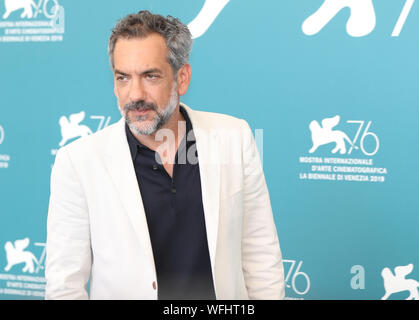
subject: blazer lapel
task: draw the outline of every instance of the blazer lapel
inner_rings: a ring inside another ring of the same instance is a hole
[[[182,103],[182,105],[186,110],[191,121],[196,141],[200,173],[202,196],[208,243],[213,275],[215,275],[215,263],[218,229],[219,214],[220,194],[220,175],[219,148],[218,137],[216,131],[207,126],[205,119],[202,119],[199,114]]]
[[[130,219],[133,227],[146,253],[154,266],[154,258],[148,228],[145,212],[141,196],[130,151],[125,132],[125,120],[122,118],[116,125],[110,139],[106,153],[106,163],[110,174],[126,212]]]

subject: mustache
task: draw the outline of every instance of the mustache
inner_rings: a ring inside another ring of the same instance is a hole
[[[154,103],[150,103],[143,101],[145,100],[140,100],[138,101],[133,101],[128,103],[123,106],[125,112],[126,112],[134,110],[138,110],[141,111],[150,109],[156,111],[158,110],[156,105]]]

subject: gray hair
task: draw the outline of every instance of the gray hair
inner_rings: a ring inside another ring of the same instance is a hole
[[[171,66],[175,76],[175,79],[179,69],[188,62],[193,42],[191,34],[187,26],[177,19],[171,16],[164,17],[160,15],[154,14],[148,11],[141,11],[136,14],[130,14],[119,21],[113,29],[109,40],[108,51],[112,68],[114,70],[114,58],[113,56],[116,42],[120,38],[128,39],[137,38],[144,38],[153,33],[157,33],[164,37],[168,50],[168,62]]]

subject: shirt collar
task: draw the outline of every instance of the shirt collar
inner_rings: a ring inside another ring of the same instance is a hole
[[[126,122],[125,124],[125,128],[128,144],[129,146],[132,159],[135,160],[137,153],[139,148],[144,148],[150,150],[150,149],[137,140],[129,128],[129,127]],[[188,136],[187,143],[188,143],[192,142],[188,140],[194,140],[194,137],[193,133],[192,131],[191,135],[188,135],[193,129],[191,121],[185,108],[181,105],[180,106],[180,111],[182,114],[186,122],[186,134],[183,139],[184,141]]]

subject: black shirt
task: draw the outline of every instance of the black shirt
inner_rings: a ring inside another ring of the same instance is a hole
[[[126,124],[126,132],[145,211],[156,268],[159,299],[215,299],[215,293],[211,268],[202,200],[201,185],[198,159],[192,125],[185,109],[180,105],[180,110],[186,121],[186,133],[177,151],[171,178],[161,163],[158,153],[141,144],[134,136]]]

